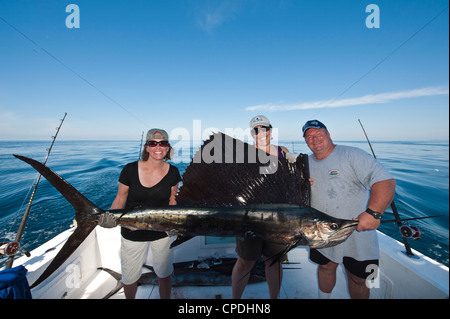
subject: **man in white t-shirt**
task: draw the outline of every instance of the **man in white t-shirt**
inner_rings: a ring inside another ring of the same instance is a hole
[[[308,146],[313,153],[309,158],[310,174],[314,181],[311,190],[311,206],[332,216],[344,219],[354,219],[360,221],[357,230],[344,242],[333,247],[318,249],[311,249],[310,258],[313,262],[318,263],[319,298],[329,298],[336,281],[336,270],[339,264],[343,263],[347,274],[349,293],[352,298],[369,298],[370,292],[365,280],[373,271],[373,267],[368,268],[369,264],[378,266],[379,252],[376,230],[380,224],[381,216],[391,203],[395,193],[395,181],[390,173],[372,156],[358,148],[334,144],[325,125],[317,120],[309,120],[303,127],[303,135]]]

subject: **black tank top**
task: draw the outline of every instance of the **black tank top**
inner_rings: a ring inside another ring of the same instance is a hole
[[[125,209],[132,209],[140,206],[145,207],[159,207],[168,205],[171,193],[171,187],[181,181],[181,177],[178,170],[175,166],[170,165],[168,173],[161,179],[161,181],[152,187],[144,187],[140,182],[138,172],[138,161],[127,164],[123,169],[119,178],[119,182],[129,187],[128,197],[125,205]],[[134,241],[151,241],[167,237],[166,233],[162,232],[147,230],[139,230],[133,231],[122,226],[121,233],[124,238]]]

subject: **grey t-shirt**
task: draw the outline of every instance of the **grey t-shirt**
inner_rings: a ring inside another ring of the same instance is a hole
[[[366,210],[372,185],[377,182],[393,178],[391,174],[374,158],[364,151],[354,147],[337,145],[332,153],[324,159],[316,160],[313,155],[309,155],[310,174],[314,181],[311,192],[311,206],[331,216],[344,219],[351,219],[356,217]],[[329,259],[337,263],[341,263],[344,256],[348,256],[360,261],[366,260],[379,259],[379,252],[377,235],[375,230],[361,232],[355,231],[345,242],[333,247],[321,248],[320,252]]]

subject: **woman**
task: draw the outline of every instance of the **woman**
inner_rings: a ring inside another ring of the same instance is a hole
[[[155,128],[148,131],[146,138],[146,142],[141,161],[137,161],[127,164],[120,173],[118,193],[110,209],[132,209],[139,206],[155,207],[177,204],[175,199],[178,188],[178,184],[181,179],[178,169],[164,160],[170,159],[171,146],[168,141],[168,133],[164,130]],[[126,299],[134,299],[137,291],[137,282],[141,275],[141,270],[147,258],[149,244],[152,250],[153,258],[153,267],[158,278],[160,297],[166,299],[170,298],[171,290],[171,281],[170,276],[173,271],[170,250],[171,239],[166,233],[146,230],[132,230],[122,227],[121,232],[122,236],[121,253],[122,279]]]
[[[276,262],[272,265],[273,260],[269,258],[286,249],[283,245],[279,245],[271,243],[259,238],[249,239],[244,239],[236,238],[236,251],[238,255],[237,261],[233,269],[232,276],[232,298],[236,299],[241,298],[243,292],[248,281],[250,272],[257,260],[263,255],[265,261],[265,266],[266,280],[268,284],[270,298],[277,299],[281,287],[282,271],[281,262]],[[272,126],[266,116],[260,115],[252,118],[250,122],[250,127],[256,143],[256,147],[272,155],[283,158],[289,158],[290,161],[295,161],[297,156],[293,154],[289,154],[287,148],[278,146],[271,145],[271,130]]]
[[[271,145],[271,132],[272,126],[269,121],[268,118],[262,115],[251,118],[250,125],[252,135],[255,140],[256,148],[264,151],[269,154],[282,158],[286,158],[288,151],[286,147],[280,146]]]

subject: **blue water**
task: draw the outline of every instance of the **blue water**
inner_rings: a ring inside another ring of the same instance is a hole
[[[442,143],[422,142],[374,142],[372,145],[377,157],[394,176],[397,182],[395,203],[402,218],[418,217],[443,214],[443,217],[410,222],[422,230],[422,239],[418,241],[409,240],[411,247],[440,262],[449,266],[449,142]],[[47,165],[64,178],[100,208],[109,208],[116,194],[118,177],[124,164],[139,159],[139,141],[56,141],[48,161]],[[37,179],[37,172],[29,166],[11,155],[19,154],[43,161],[50,143],[38,141],[0,141],[0,242],[13,240],[27,205],[32,183]],[[70,227],[74,218],[74,211],[70,204],[42,177],[37,191],[21,243],[24,249],[31,250]],[[199,143],[187,143],[184,148],[180,142],[173,162],[183,174],[193,154],[198,148]],[[291,151],[309,153],[304,142],[279,142]],[[400,240],[401,236],[394,223],[381,225],[380,230],[390,236]],[[366,142],[338,142],[342,144],[359,147],[370,152]],[[394,219],[392,211],[387,210],[384,219]],[[0,269],[5,263],[5,257],[0,262]]]

